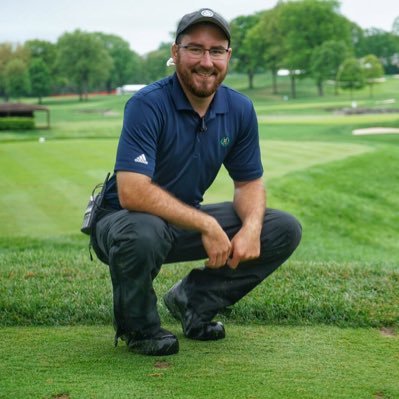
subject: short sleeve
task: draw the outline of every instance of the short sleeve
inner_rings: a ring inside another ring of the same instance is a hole
[[[263,171],[259,141],[258,125],[255,111],[252,104],[242,113],[246,115],[242,117],[244,122],[242,123],[236,140],[233,147],[226,158],[224,164],[232,179],[236,181],[247,181],[257,179],[263,175]]]
[[[160,112],[156,112],[154,105],[149,104],[142,96],[137,98],[133,96],[127,103],[125,107],[123,126],[117,150],[115,167],[115,171],[130,171],[144,174],[151,177],[153,176],[155,168],[158,136],[161,124],[160,117]]]

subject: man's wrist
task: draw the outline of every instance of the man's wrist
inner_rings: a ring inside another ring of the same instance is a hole
[[[260,236],[263,225],[263,223],[262,223],[257,220],[247,220],[249,221],[245,221],[242,226],[242,230],[246,231],[251,234],[258,235]]]
[[[201,233],[208,233],[214,229],[215,228],[215,224],[218,224],[215,218],[205,213],[203,213],[203,217],[201,221],[201,225],[199,229]]]

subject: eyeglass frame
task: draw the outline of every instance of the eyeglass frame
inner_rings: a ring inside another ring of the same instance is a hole
[[[208,49],[201,46],[195,45],[188,45],[176,44],[178,48],[182,48],[186,50],[188,50],[189,55],[193,58],[196,59],[201,59],[205,54],[208,51],[210,58],[214,60],[223,60],[225,56],[226,56],[230,49],[231,48],[217,47],[212,47]],[[191,53],[190,52],[189,48],[201,50],[201,54],[196,55]],[[218,55],[212,55],[211,51],[224,51],[224,53],[220,53],[220,58],[218,58]]]

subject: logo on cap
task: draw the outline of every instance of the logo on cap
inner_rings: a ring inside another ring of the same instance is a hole
[[[215,14],[211,11],[212,10],[206,9],[202,11],[201,10],[201,15],[205,17],[211,17]]]

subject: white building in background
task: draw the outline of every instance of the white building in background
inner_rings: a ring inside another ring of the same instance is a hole
[[[135,93],[146,86],[147,85],[141,84],[128,84],[117,88],[116,90],[116,94],[120,95],[127,94],[133,94]]]

